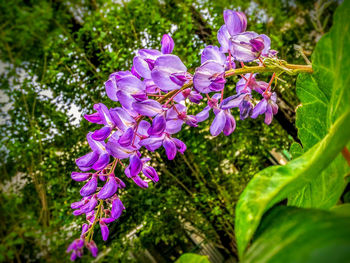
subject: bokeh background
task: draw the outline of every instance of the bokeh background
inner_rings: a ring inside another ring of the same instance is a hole
[[[248,30],[266,34],[272,39],[272,48],[278,50],[280,58],[292,63],[306,64],[303,56],[310,57],[317,40],[331,27],[332,15],[339,1],[272,0],[236,1],[126,0],[80,0],[75,1],[63,0],[2,0],[0,4],[0,173],[0,262],[67,262],[69,258],[65,251],[68,244],[78,236],[83,218],[73,216],[69,204],[78,200],[81,184],[70,180],[70,173],[77,170],[74,160],[88,151],[88,146],[85,142],[86,133],[97,128],[82,118],[83,114],[92,113],[94,103],[103,102],[109,107],[118,106],[105,95],[104,83],[112,72],[129,69],[138,48],[159,48],[162,35],[169,32],[175,42],[175,54],[179,55],[191,72],[200,64],[200,51],[208,44],[218,45],[215,34],[223,23],[223,9],[243,10],[248,18]],[[276,87],[280,111],[270,126],[264,125],[262,118],[237,122],[237,129],[229,138],[222,135],[215,138],[210,136],[209,125],[213,118],[200,124],[198,128],[184,129],[178,137],[186,142],[188,149],[183,156],[178,155],[174,161],[167,161],[163,150],[152,155],[153,164],[159,172],[161,181],[145,190],[126,180],[127,187],[121,196],[126,209],[122,217],[110,227],[110,238],[105,244],[97,230],[95,240],[100,250],[98,258],[94,259],[86,252],[80,262],[172,262],[185,252],[207,254],[212,262],[237,262],[234,232],[234,208],[239,195],[254,174],[265,167],[288,160],[290,156],[288,150],[291,143],[297,141],[294,111],[299,103],[295,93],[295,77],[283,77]],[[238,80],[233,78],[224,92],[234,93],[234,83]],[[268,80],[268,75],[261,75],[261,79]],[[203,102],[195,111],[204,107]]]

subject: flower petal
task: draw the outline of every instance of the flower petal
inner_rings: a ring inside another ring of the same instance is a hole
[[[216,136],[220,134],[223,130],[225,126],[226,122],[226,116],[224,111],[222,109],[216,116],[214,119],[214,120],[210,127],[210,132],[212,136]]]
[[[114,176],[114,175],[110,176],[109,175],[109,179],[107,183],[105,183],[105,184],[100,191],[97,196],[100,199],[105,199],[109,198],[115,194],[118,188],[118,185]]]
[[[163,110],[161,105],[158,101],[152,100],[149,100],[151,99],[140,102],[134,102],[132,105],[133,109],[138,113],[145,116],[152,117],[162,112]]]
[[[110,157],[108,153],[107,152],[102,154],[101,154],[98,159],[94,164],[91,168],[97,171],[104,169],[108,164],[110,160]]]
[[[167,138],[165,138],[163,142],[163,146],[165,150],[167,157],[169,160],[173,160],[175,158],[177,151],[176,145],[175,144],[171,139]]]
[[[174,42],[172,38],[167,34],[164,34],[161,41],[161,52],[164,54],[168,54],[172,53],[174,46]]]
[[[86,197],[84,196],[88,196],[92,194],[96,191],[97,187],[97,176],[93,176],[82,188],[80,191],[81,196]]]
[[[201,57],[201,64],[209,60],[212,60],[220,64],[224,65],[226,62],[226,58],[225,54],[221,52],[217,46],[214,46],[210,45],[206,47],[205,48],[202,52]]]
[[[91,152],[81,157],[76,160],[76,164],[82,172],[83,171],[88,171],[90,170],[92,165],[98,160],[99,156],[96,152]]]
[[[112,129],[113,128],[109,126],[105,126],[100,129],[94,131],[91,137],[93,137],[91,138],[97,141],[104,141],[110,134]]]
[[[118,219],[121,215],[123,211],[124,209],[125,211],[125,208],[122,202],[119,198],[118,198],[113,201],[112,206],[111,214],[114,219]]]
[[[84,181],[90,178],[91,177],[91,173],[86,173],[76,172],[72,172],[71,174],[71,178],[76,181]]]
[[[244,13],[236,11],[230,10],[224,10],[224,18],[225,24],[231,36],[241,33],[245,31],[247,26],[247,19]]]

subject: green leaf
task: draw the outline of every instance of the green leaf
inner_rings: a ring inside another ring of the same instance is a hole
[[[349,215],[344,215],[327,211],[313,209],[309,209],[290,207],[282,207],[280,206],[273,209],[266,214],[257,232],[256,239],[245,255],[242,261],[246,263],[253,262],[267,262],[271,263],[276,262],[305,262],[312,263],[331,262],[337,263],[348,262],[350,254],[350,219]]]
[[[347,15],[350,11],[350,4],[348,0],[337,9],[335,17],[334,25],[329,33],[320,40],[313,54],[313,68],[315,72],[312,76],[308,75],[300,75],[297,82],[297,94],[301,101],[303,107],[298,107],[296,119],[296,125],[298,129],[298,136],[302,143],[304,152],[308,150],[327,134],[329,129],[336,119],[345,111],[349,108],[350,96],[350,77],[348,73],[350,66],[350,25]],[[288,204],[303,207],[314,207],[328,209],[336,204],[340,197],[345,187],[347,182],[344,178],[350,171],[349,167],[342,156],[338,156],[326,170],[318,177],[288,199]],[[295,145],[292,145],[291,150],[297,156]]]
[[[186,253],[182,255],[181,255],[179,259],[177,259],[175,263],[210,263],[207,256],[204,256],[192,253]]]
[[[350,110],[342,115],[332,127],[328,135],[308,151],[298,158],[290,162],[284,166],[272,166],[265,169],[260,172],[251,180],[238,201],[236,211],[236,223],[235,221],[237,242],[240,255],[242,255],[255,231],[264,212],[278,202],[284,199],[298,189],[316,178],[340,152],[346,142],[350,140]]]
[[[300,77],[304,86],[303,90],[306,101],[298,111],[308,118],[303,123],[301,134],[305,153],[285,166],[276,166],[270,167],[258,173],[250,182],[241,196],[236,208],[236,233],[239,255],[242,255],[259,224],[261,218],[264,212],[278,202],[290,196],[318,178],[322,172],[339,154],[342,149],[350,139],[350,109],[349,105],[350,97],[350,75],[346,72],[350,66],[343,67],[339,64],[349,65],[350,57],[349,49],[350,45],[349,29],[350,23],[346,16],[350,11],[350,3],[347,1],[338,8],[335,17],[335,21],[330,33],[320,40],[314,54],[314,63],[315,75],[311,76],[304,76]],[[328,185],[324,184],[323,193],[328,194],[328,200],[324,200],[323,204],[328,207],[333,200],[339,197],[340,188],[344,187],[342,182],[341,187],[337,184],[329,189],[336,192],[334,196],[327,190]],[[317,107],[310,107],[316,103]],[[318,106],[324,104],[324,107]]]

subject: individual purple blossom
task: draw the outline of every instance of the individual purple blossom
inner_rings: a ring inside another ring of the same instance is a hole
[[[114,101],[118,101],[117,92],[119,90],[117,86],[117,81],[121,79],[122,78],[129,76],[136,76],[130,71],[117,71],[119,72],[112,73],[109,77],[109,78],[105,83],[105,87],[106,93],[109,98]]]
[[[71,261],[74,261],[77,257],[81,257],[83,253],[84,241],[85,240],[80,239],[76,239],[69,245],[66,251],[68,254],[71,250],[71,258],[70,256]]]
[[[134,110],[138,113],[145,116],[152,117],[162,112],[163,112],[163,110],[162,106],[159,102],[154,100],[149,99],[141,102],[136,102],[132,105]]]
[[[98,251],[98,249],[96,243],[92,240],[86,244],[86,246],[91,253],[91,254],[93,257],[97,257]]]
[[[263,96],[264,97],[254,108],[252,113],[251,118],[256,118],[260,115],[265,114],[265,121],[264,119],[265,124],[269,125],[272,121],[273,117],[273,115],[277,114],[278,110],[278,106],[276,103],[277,97],[275,92],[271,93],[270,92],[268,93],[264,93]]]
[[[167,158],[172,161],[175,157],[177,152],[180,152],[182,155],[186,149],[186,145],[180,140],[176,138],[171,137],[171,135],[165,133],[161,136],[152,136],[146,139],[140,141],[139,145],[143,146],[150,151],[154,151],[162,146],[163,146],[166,152]]]
[[[91,179],[81,188],[80,193],[82,197],[88,196],[94,193],[96,193],[95,192],[97,188],[97,180],[98,180],[96,175],[93,175]]]
[[[219,91],[223,89],[226,82],[225,75],[226,56],[221,52],[218,47],[214,46],[207,46],[203,51],[201,57],[201,61],[202,65],[196,69],[193,79],[194,86],[196,90],[202,93],[208,93],[214,91]]]
[[[166,117],[166,127],[165,131],[170,134],[174,134],[180,131],[182,127],[183,123],[185,123],[190,126],[193,127],[198,127],[197,122],[198,122],[195,116],[191,115],[187,115],[187,107],[181,104],[176,104],[171,107],[171,108],[167,110]]]
[[[124,209],[125,211],[125,208],[122,202],[119,198],[117,198],[113,200],[111,214],[114,219],[118,219],[121,215],[123,211]]]
[[[108,176],[108,180],[103,187],[102,187],[97,196],[100,199],[105,199],[109,198],[115,194],[118,188],[118,184],[116,180],[115,176],[113,173]]]
[[[109,230],[107,226],[104,218],[101,218],[99,221],[100,225],[101,233],[103,241],[106,241],[108,238],[109,234]]]
[[[167,34],[164,34],[161,41],[161,52],[164,54],[171,54],[174,48],[174,42],[172,38]]]
[[[72,172],[71,174],[71,178],[76,181],[84,181],[90,178],[92,174],[90,173],[73,172]]]
[[[150,166],[144,166],[142,170],[142,172],[146,177],[150,179],[155,183],[159,181],[159,177],[158,174],[154,168]]]
[[[142,180],[140,176],[137,175],[137,176],[132,177],[132,179],[135,183],[136,184],[141,188],[148,188],[148,183],[146,181]]]
[[[87,133],[87,140],[91,149],[93,151],[77,159],[76,162],[77,166],[83,171],[88,171],[91,169],[97,170],[101,170],[105,168],[108,164],[110,159],[109,155],[106,150],[106,146],[105,142],[101,141],[97,141],[92,138],[92,132]]]
[[[187,71],[186,67],[178,56],[168,54],[166,55],[162,55],[157,58],[155,62],[154,67],[151,73],[152,79],[157,86],[163,91],[168,91],[181,88],[185,83],[192,79],[192,76]]]
[[[94,108],[97,112],[93,114],[89,115],[84,115],[84,118],[93,123],[103,124],[105,126],[100,129],[93,132],[91,137],[95,140],[100,141],[102,141],[106,139],[110,134],[115,125],[111,117],[108,109],[104,104],[100,103],[94,105]]]
[[[219,29],[218,34],[218,40],[221,46],[220,50],[226,53],[230,52],[233,58],[239,61],[246,62],[252,61],[258,58],[260,55],[267,56],[269,55],[270,46],[271,40],[265,35],[259,35],[254,32],[245,32],[247,25],[247,20],[245,15],[241,12],[230,10],[224,10],[224,18],[225,24]]]
[[[235,120],[231,113],[230,114],[230,110],[219,110],[216,114],[216,115],[210,127],[210,132],[212,136],[216,136],[223,132],[225,136],[227,136],[231,134],[235,129],[236,125]]]
[[[134,57],[133,62],[133,67],[135,71],[139,75],[145,79],[151,79],[151,72],[155,66],[155,60],[160,56],[163,54],[168,54],[172,53],[174,46],[174,42],[172,38],[168,35],[166,34],[162,36],[161,45],[161,51],[160,51],[153,49],[143,49],[139,50],[137,56]]]
[[[185,89],[174,97],[174,101],[178,103],[180,103],[186,99],[188,98],[189,100],[190,101],[198,105],[203,98],[203,97],[199,92],[194,89],[190,88],[186,88],[188,89]]]

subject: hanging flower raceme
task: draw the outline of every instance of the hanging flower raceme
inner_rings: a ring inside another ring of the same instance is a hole
[[[221,48],[212,45],[205,47],[201,55],[201,64],[195,71],[193,77],[179,57],[173,54],[174,41],[168,34],[162,37],[160,51],[155,49],[142,49],[137,52],[130,70],[112,73],[105,84],[107,97],[116,104],[110,110],[102,102],[94,105],[95,113],[83,116],[90,122],[102,126],[87,134],[87,141],[92,151],[75,160],[80,172],[73,172],[70,177],[77,182],[84,182],[80,191],[81,199],[71,204],[74,216],[85,215],[86,219],[80,238],[75,240],[69,246],[66,252],[71,252],[71,260],[81,257],[85,246],[95,258],[99,250],[93,240],[94,227],[100,225],[102,238],[105,242],[110,235],[109,225],[121,217],[125,208],[122,202],[123,190],[126,186],[123,180],[134,183],[141,188],[146,188],[159,181],[159,175],[156,170],[150,163],[151,159],[142,155],[148,151],[153,152],[163,146],[167,158],[172,161],[178,153],[183,154],[187,148],[186,144],[174,136],[185,127],[196,127],[210,117],[210,111],[215,116],[210,126],[210,132],[213,137],[222,133],[228,137],[236,128],[236,121],[231,111],[239,108],[241,121],[249,117],[256,118],[260,115],[265,115],[265,123],[270,124],[278,109],[276,102],[276,93],[271,91],[271,83],[256,80],[256,74],[248,73],[237,82],[235,94],[231,94],[225,98],[227,78],[243,68],[236,68],[236,62],[253,61],[259,58],[258,64],[262,67],[264,57],[275,55],[270,49],[270,40],[267,36],[247,31],[247,19],[243,13],[230,10],[224,10],[224,24],[218,32],[218,38]],[[192,114],[191,104],[200,104],[205,96],[208,104],[198,114]],[[116,173],[117,164],[124,171],[119,174]]]

